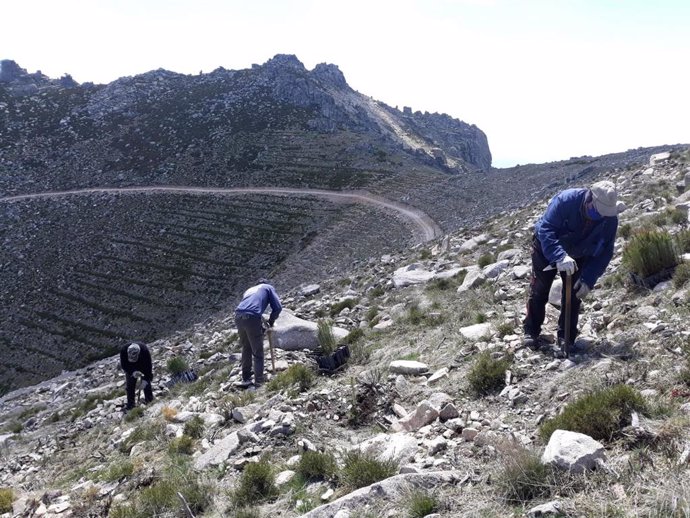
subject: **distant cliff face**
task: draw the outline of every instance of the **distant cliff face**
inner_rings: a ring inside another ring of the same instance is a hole
[[[485,135],[477,128],[442,114],[405,114],[352,90],[336,65],[320,64],[309,72],[295,56],[278,55],[262,65],[254,65],[251,69],[232,71],[220,68],[208,74],[190,76],[159,70],[120,79],[106,85],[76,84],[69,75],[53,81],[39,72],[30,74],[10,60],[0,63],[0,122],[6,130],[0,137],[0,194],[92,186],[118,186],[148,183],[220,185],[271,184],[330,187],[360,187],[371,182],[371,170],[393,175],[406,166],[423,166],[449,175],[490,168],[491,156]]]

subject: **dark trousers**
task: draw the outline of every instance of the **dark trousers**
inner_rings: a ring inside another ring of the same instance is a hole
[[[261,316],[248,314],[235,313],[235,322],[237,327],[241,349],[241,358],[242,380],[246,382],[251,380],[253,366],[255,384],[260,386],[264,381],[264,359],[262,323]]]
[[[523,324],[525,334],[535,337],[540,335],[545,316],[545,311],[551,287],[557,273],[557,269],[543,271],[549,264],[543,253],[539,240],[535,236],[533,240],[532,253],[532,271],[527,304],[527,314]],[[573,289],[571,295],[570,339],[574,340],[577,335],[577,327],[581,301],[575,295],[575,290]],[[561,300],[561,310],[559,318],[557,335],[559,339],[564,339],[566,298],[565,282],[566,274],[562,273],[563,286]],[[578,270],[571,276],[573,287],[579,278],[585,259],[576,259]]]
[[[125,373],[126,377],[127,408],[131,409],[135,407],[135,391],[137,379],[129,373]],[[146,387],[144,389],[145,402],[149,403],[153,401],[152,382],[152,377],[145,377],[141,379],[147,381]]]

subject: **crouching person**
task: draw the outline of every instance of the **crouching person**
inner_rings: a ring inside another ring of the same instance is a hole
[[[145,402],[149,403],[153,401],[152,382],[152,362],[150,353],[146,345],[142,344],[133,343],[129,345],[122,347],[120,351],[120,363],[126,377],[126,386],[127,402],[125,410],[130,410],[135,407],[135,390],[138,377],[142,379],[141,386],[144,390]]]

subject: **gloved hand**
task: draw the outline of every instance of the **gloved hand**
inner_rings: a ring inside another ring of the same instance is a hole
[[[591,290],[588,284],[585,283],[578,280],[573,287],[575,294],[578,299],[583,300],[587,297]]]
[[[577,269],[577,265],[575,260],[568,255],[567,255],[560,261],[558,261],[556,265],[559,272],[564,272],[570,275],[573,275]]]
[[[143,373],[142,373],[139,371],[134,371],[132,375],[133,377],[139,379],[144,377]]]

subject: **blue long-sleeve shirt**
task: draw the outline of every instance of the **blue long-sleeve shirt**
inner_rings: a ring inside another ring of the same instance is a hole
[[[259,284],[246,290],[241,301],[236,309],[236,313],[251,314],[261,316],[270,304],[272,311],[270,317],[270,322],[274,322],[282,310],[282,307],[277,293],[272,285],[268,284]]]
[[[544,255],[550,263],[554,264],[563,259],[566,254],[575,259],[585,259],[582,269],[580,279],[590,287],[594,286],[598,278],[602,275],[613,256],[618,220],[617,216],[605,217],[596,221],[590,219],[586,216],[585,203],[590,189],[569,189],[561,192],[552,199],[545,213],[535,226],[535,232],[541,244]]]

